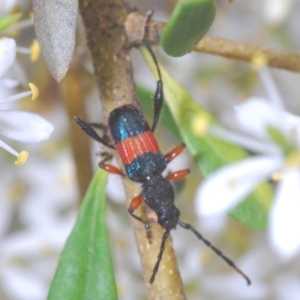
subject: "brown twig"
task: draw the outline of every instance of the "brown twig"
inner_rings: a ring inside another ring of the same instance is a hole
[[[220,38],[211,36],[206,36],[194,47],[194,51],[204,52],[229,58],[237,59],[249,62],[255,53],[260,52],[264,54],[268,57],[268,65],[271,67],[284,69],[292,71],[299,72],[300,70],[300,53],[296,52],[290,52],[267,48],[258,46]]]
[[[95,73],[95,77],[99,91],[103,106],[103,123],[107,123],[109,113],[115,108],[125,104],[131,103],[138,105],[136,89],[133,80],[133,75],[129,53],[130,49],[125,31],[125,23],[127,19],[127,12],[123,0],[80,0],[79,3],[80,10],[86,30],[88,46],[91,53]],[[176,260],[170,241],[168,241],[159,272],[153,285],[147,284],[148,292],[148,299],[185,299],[181,281],[177,267]],[[147,242],[144,226],[139,222],[133,220],[135,235],[142,263],[145,280],[147,283],[151,276],[159,250],[162,234],[162,228],[155,223],[151,228],[153,236],[152,245]],[[140,193],[139,186],[126,179],[124,181],[128,202]]]
[[[125,24],[125,28],[127,36],[128,41],[128,45],[131,47],[139,46],[143,45],[143,40],[145,36],[150,43],[158,43],[160,39],[160,36],[165,25],[165,22],[160,22],[150,19],[147,25],[148,29],[145,33],[145,24],[149,18],[137,11],[128,14]]]
[[[194,47],[193,51],[202,52],[230,58],[237,59],[249,62],[251,59],[254,53],[260,52],[265,54],[268,58],[268,64],[270,67],[279,68],[291,71],[300,72],[300,52],[291,52],[278,50],[240,42],[207,35]],[[137,12],[135,12],[128,15],[127,21],[126,32],[131,46],[141,45],[142,41],[140,38],[142,25],[146,17]],[[149,33],[147,37],[150,42],[157,44],[164,27],[166,24],[162,22],[152,21],[149,25]]]

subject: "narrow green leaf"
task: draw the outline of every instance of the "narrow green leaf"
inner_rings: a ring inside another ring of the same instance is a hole
[[[195,122],[200,122],[218,123],[210,114],[194,101],[184,88],[180,86],[170,74],[160,65],[164,86],[164,96],[175,121],[182,138],[202,173],[205,177],[223,166],[243,159],[248,157],[248,153],[240,147],[210,135],[197,133],[195,129]],[[246,225],[255,229],[264,229],[267,227],[268,215],[268,211],[273,198],[273,191],[269,183],[262,183],[240,204],[230,213],[233,217]],[[147,62],[156,75],[156,69],[152,60],[145,48],[143,52]]]
[[[213,22],[216,11],[214,0],[180,0],[176,6],[163,31],[160,41],[161,46],[168,55],[176,57],[182,56],[191,51],[194,46],[198,43],[207,32]]]
[[[13,14],[1,17],[0,20],[0,32],[14,24],[19,18],[20,20],[21,14],[22,13],[16,13],[18,14]]]
[[[105,213],[105,189],[107,173],[99,169],[95,175],[91,183],[81,206],[80,212],[74,228],[65,245],[52,283],[47,300],[56,300],[60,299],[65,300],[96,300],[118,299],[117,295],[112,262],[106,226]]]

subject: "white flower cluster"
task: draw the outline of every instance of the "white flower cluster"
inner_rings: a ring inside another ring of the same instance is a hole
[[[34,84],[29,84],[31,90],[6,97],[1,97],[1,95],[5,94],[4,90],[10,89],[15,86],[15,80],[5,76],[15,61],[16,55],[16,44],[14,39],[5,37],[0,40],[0,134],[8,138],[26,143],[36,143],[48,139],[54,127],[47,121],[38,115],[33,113],[1,108],[4,105],[13,101],[21,99],[32,94],[33,99],[37,97],[38,91]],[[16,162],[17,165],[21,165],[26,161],[28,154],[26,151],[18,152],[2,140],[0,138],[0,146],[18,158]]]
[[[271,77],[266,67],[257,70],[268,94],[268,98],[251,97],[247,99],[240,105],[236,105],[232,111],[223,114],[224,123],[232,122],[234,131],[228,131],[218,127],[210,127],[209,132],[214,135],[238,144],[256,154],[245,160],[222,168],[207,178],[198,189],[196,207],[198,214],[206,216],[230,210],[246,197],[260,182],[271,180],[275,181],[276,193],[270,212],[269,223],[269,237],[271,244],[283,260],[293,257],[300,249],[300,236],[298,232],[300,225],[300,118],[286,111],[283,102]]]

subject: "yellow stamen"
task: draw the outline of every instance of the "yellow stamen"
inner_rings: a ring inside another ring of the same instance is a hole
[[[34,62],[39,58],[40,52],[41,48],[40,50],[40,45],[37,39],[34,39],[32,43],[30,48],[31,52],[30,59],[33,63]]]
[[[268,65],[269,61],[269,59],[267,55],[261,51],[259,50],[258,50],[253,53],[251,58],[250,61],[251,64],[254,69],[259,69]]]
[[[273,181],[278,182],[282,180],[283,176],[283,172],[278,171],[278,172],[273,173],[271,177]]]
[[[286,161],[287,166],[292,167],[299,167],[300,165],[300,151],[294,151],[292,152],[287,156]]]
[[[23,152],[20,152],[16,161],[15,160],[15,165],[20,166],[24,164],[26,162],[29,155],[30,154],[26,151],[21,151]]]
[[[227,183],[230,188],[236,188],[236,187],[238,183],[239,182],[235,179],[233,178],[229,180],[228,181]]]
[[[39,95],[39,90],[35,84],[31,83],[29,83],[29,86],[32,92],[32,100],[35,100]]]
[[[199,116],[199,115],[195,117],[194,117],[191,124],[193,132],[198,136],[204,136],[207,131],[207,129],[209,125],[209,121],[208,117],[204,116]]]

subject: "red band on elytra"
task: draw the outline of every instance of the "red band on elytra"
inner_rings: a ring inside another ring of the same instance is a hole
[[[154,136],[152,131],[149,130],[138,135],[131,137],[128,138],[118,143],[116,146],[117,151],[124,165],[130,164],[135,158],[147,152],[154,153],[159,151],[159,148],[156,140]]]

